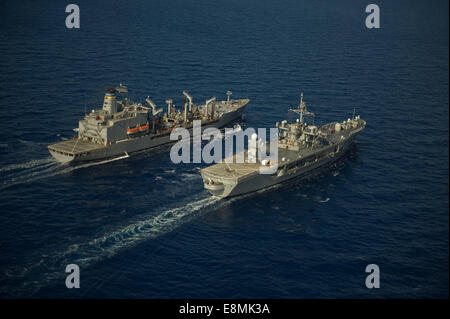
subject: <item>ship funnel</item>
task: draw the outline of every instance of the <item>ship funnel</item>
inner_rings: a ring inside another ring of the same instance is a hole
[[[193,100],[191,95],[190,95],[185,91],[182,92],[184,96],[188,99],[189,103],[189,112],[193,111],[192,110],[192,100]]]
[[[116,95],[116,90],[114,89],[107,89],[105,93],[103,108],[108,114],[113,114],[117,112]]]
[[[206,101],[205,106],[205,116],[208,116],[209,114],[208,109],[208,105],[216,100],[216,97],[214,97]],[[210,114],[213,115],[214,113],[214,105],[212,105],[211,112]]]

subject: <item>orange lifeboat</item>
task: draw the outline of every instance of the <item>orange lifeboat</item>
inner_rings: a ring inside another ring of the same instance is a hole
[[[127,130],[127,134],[134,134],[138,132],[139,131],[139,127],[136,127],[132,128],[128,128]]]
[[[132,128],[128,128],[127,130],[127,134],[130,135],[138,133],[144,133],[148,132],[149,128],[149,126],[148,124],[144,124],[144,125],[137,126]]]

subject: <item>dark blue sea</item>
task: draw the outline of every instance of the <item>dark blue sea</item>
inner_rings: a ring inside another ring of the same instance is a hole
[[[368,29],[365,25],[367,1],[234,0],[98,1],[76,0],[80,8],[80,29],[66,29],[65,1],[1,1],[0,12],[0,298],[408,298],[449,297],[449,32],[448,1],[376,1],[380,8],[380,29]],[[55,163],[45,146],[71,137],[85,111],[102,106],[104,90],[122,83],[128,86],[132,100],[143,101],[149,95],[160,107],[168,97],[180,105],[182,90],[187,90],[198,104],[213,96],[226,100],[225,92],[231,89],[234,98],[251,98],[243,124],[247,127],[274,127],[274,122],[289,118],[288,109],[298,104],[301,91],[318,124],[349,118],[355,109],[368,123],[346,160],[313,178],[291,185],[234,199],[217,200],[205,192],[198,169],[207,164],[172,164],[167,147],[107,163],[72,166]],[[365,284],[367,264],[378,264],[380,271],[380,289],[367,289]],[[65,267],[72,263],[80,266],[80,289],[67,289]]]

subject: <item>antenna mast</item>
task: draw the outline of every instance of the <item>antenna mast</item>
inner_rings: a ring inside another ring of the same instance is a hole
[[[303,118],[304,115],[309,115],[314,116],[314,113],[307,111],[306,105],[304,101],[303,100],[303,93],[301,93],[300,103],[298,107],[298,109],[291,109],[289,110],[300,115],[298,116],[300,116],[299,120],[302,125],[304,121]]]

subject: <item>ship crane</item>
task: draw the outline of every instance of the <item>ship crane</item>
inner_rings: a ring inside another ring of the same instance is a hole
[[[148,97],[150,96],[147,96],[146,101],[151,107],[152,109],[152,113],[153,117],[157,117],[155,116],[157,115],[163,111],[163,109],[162,108],[158,109],[155,108],[157,107],[156,104]]]
[[[214,104],[212,104],[212,103],[216,101],[216,97],[214,97],[212,98],[207,100],[205,104],[205,116],[211,115],[211,117],[214,117]],[[209,104],[211,104],[211,110],[211,114],[209,114],[208,109]]]
[[[191,112],[192,112],[192,103],[193,99],[192,96],[185,91],[182,92],[182,93],[187,99],[189,103],[188,111]]]
[[[192,111],[192,100],[193,100],[191,95],[190,95],[185,91],[182,92],[182,93],[188,101],[188,106],[186,102],[184,106],[184,122],[187,122],[188,120],[188,112],[191,113]]]
[[[146,101],[151,107],[152,109],[152,114],[153,118],[152,121],[152,132],[155,132],[156,126],[156,116],[162,112],[163,110],[162,108],[158,109],[155,108],[157,107],[156,104],[148,97],[150,96],[147,96]]]
[[[173,100],[171,99],[166,99],[166,101],[165,101],[168,106],[167,117],[169,118],[171,116],[172,110]]]

